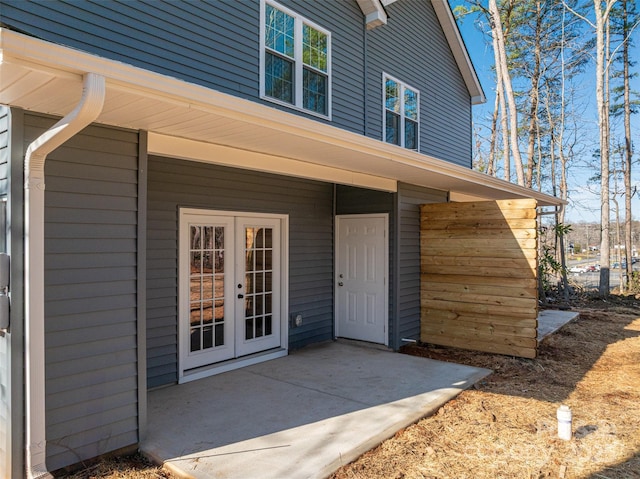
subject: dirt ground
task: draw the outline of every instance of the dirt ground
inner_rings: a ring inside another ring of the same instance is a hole
[[[432,358],[493,369],[494,373],[441,408],[437,414],[399,432],[391,439],[335,473],[330,479],[413,478],[640,478],[640,301],[613,297],[609,301],[595,300],[581,304],[579,318],[544,340],[536,360],[523,359],[434,347],[412,347],[412,352]],[[569,441],[558,440],[556,410],[562,403],[570,406],[573,413],[573,439]]]
[[[546,339],[540,349],[539,357],[534,360],[465,351],[429,345],[407,347],[406,353],[492,369],[494,373],[441,408],[437,413],[399,432],[393,437],[336,472],[330,479],[499,478],[574,478],[605,479],[640,478],[640,300],[632,297],[612,297],[606,301],[599,299],[582,301],[578,308],[580,317]],[[146,479],[171,477],[168,473],[151,465],[125,459],[104,462],[68,478]],[[573,413],[573,440],[565,441],[557,437],[556,409],[562,404],[570,406]]]

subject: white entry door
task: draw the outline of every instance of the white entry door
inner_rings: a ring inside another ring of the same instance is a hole
[[[336,336],[384,344],[388,343],[387,325],[388,321],[388,215],[345,215],[336,217],[336,303]]]
[[[184,371],[252,354],[281,346],[282,310],[282,219],[274,216],[237,216],[204,210],[182,209],[180,214],[179,277],[179,327],[180,371]]]

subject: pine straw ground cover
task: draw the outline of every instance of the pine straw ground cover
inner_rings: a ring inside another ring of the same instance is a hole
[[[538,359],[531,360],[434,347],[410,347],[408,353],[492,369],[494,373],[444,406],[435,414],[399,432],[395,436],[332,475],[330,479],[469,478],[640,478],[640,300],[613,297],[606,302],[595,300],[582,305],[580,317],[543,341]],[[561,403],[572,408],[574,437],[570,442],[557,439],[556,410]]]
[[[128,456],[107,458],[86,467],[78,472],[71,474],[56,474],[56,477],[68,479],[174,479],[174,476],[162,468],[149,462],[146,458],[138,454],[132,456]]]
[[[531,360],[424,345],[407,348],[406,353],[492,369],[494,373],[441,408],[437,413],[399,432],[393,437],[333,474],[330,479],[499,478],[589,478],[640,478],[640,300],[612,296],[607,302],[592,300],[580,304],[580,317],[546,339],[536,360]],[[146,479],[171,478],[164,470],[140,462],[139,458],[104,461],[68,478]],[[574,437],[570,442],[557,439],[556,409],[561,404],[568,404],[573,412]]]

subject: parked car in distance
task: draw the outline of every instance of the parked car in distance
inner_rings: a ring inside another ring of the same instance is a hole
[[[579,265],[578,266],[574,266],[569,269],[569,272],[572,273],[578,273],[578,274],[587,272],[587,267]]]
[[[589,265],[587,268],[587,272],[599,272],[600,270],[601,269],[599,264],[595,264],[597,265]]]

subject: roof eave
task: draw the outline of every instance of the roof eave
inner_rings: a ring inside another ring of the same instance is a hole
[[[9,95],[15,93],[16,81],[12,75],[0,75],[0,102],[33,111],[64,115],[63,106],[75,102],[81,90],[82,73],[91,72],[105,76],[107,87],[107,104],[98,122],[115,126],[145,130],[164,137],[182,137],[196,146],[216,145],[258,155],[265,155],[297,162],[298,166],[310,165],[319,166],[332,174],[342,172],[353,175],[407,183],[487,199],[536,198],[541,205],[560,205],[565,202],[555,197],[534,191],[447,161],[406,149],[254,101],[248,100],[139,68],[9,31],[0,28],[0,66],[10,73],[19,68],[38,78],[47,75],[58,82],[44,81],[34,86],[24,85],[20,102],[12,103]],[[203,134],[203,125],[221,125],[235,129],[229,137],[220,137],[216,128],[206,127]],[[145,117],[135,106],[124,102],[132,99],[146,106]],[[176,118],[185,118],[188,124],[198,125],[191,130],[176,122]],[[162,127],[162,122],[148,120],[160,116],[165,123],[168,115],[173,124]],[[29,104],[30,95],[36,98]]]

